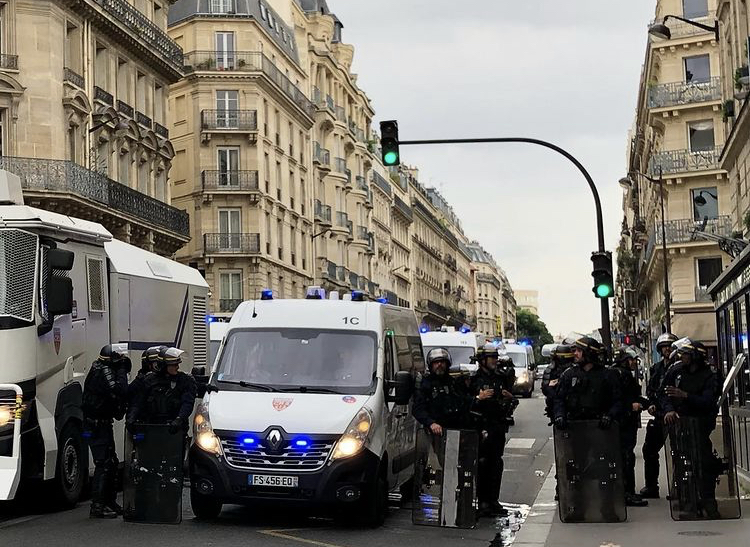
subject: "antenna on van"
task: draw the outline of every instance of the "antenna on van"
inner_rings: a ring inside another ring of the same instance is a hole
[[[254,277],[255,292],[255,296],[253,300],[253,309],[252,318],[256,318],[258,314],[257,313],[256,309],[258,297],[258,285],[257,278],[259,271],[259,266],[256,265],[256,271]]]

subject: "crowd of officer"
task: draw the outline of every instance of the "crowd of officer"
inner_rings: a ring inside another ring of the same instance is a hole
[[[169,433],[186,433],[196,394],[196,386],[191,376],[179,371],[182,351],[174,347],[158,346],[149,348],[142,353],[141,367],[133,381],[128,386],[128,375],[131,371],[132,364],[123,345],[116,344],[104,346],[85,379],[83,392],[84,438],[88,441],[95,467],[91,491],[92,499],[90,513],[91,518],[115,518],[123,512],[116,500],[115,482],[118,465],[114,439],[113,422],[127,416],[127,429],[132,432],[141,424],[167,424]]]
[[[500,357],[496,346],[488,344],[477,350],[475,358],[479,370],[472,376],[451,373],[452,360],[449,352],[442,348],[434,348],[425,356],[429,371],[421,381],[414,399],[413,412],[416,420],[435,436],[442,436],[445,429],[476,429],[480,434],[480,445],[477,488],[481,516],[506,516],[508,511],[498,502],[503,470],[503,455],[508,429],[512,421],[512,414],[518,402],[512,394],[515,377],[513,362],[505,356]]]

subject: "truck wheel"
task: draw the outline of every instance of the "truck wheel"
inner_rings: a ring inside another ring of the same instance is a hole
[[[387,514],[388,504],[388,489],[385,469],[381,466],[375,479],[372,485],[371,495],[366,498],[362,501],[361,511],[359,521],[362,526],[377,528],[383,525]]]
[[[191,506],[196,519],[201,520],[213,520],[217,518],[221,512],[223,504],[219,500],[201,494],[192,488],[190,494]]]
[[[66,507],[73,507],[81,498],[88,474],[88,455],[84,444],[80,427],[75,423],[69,422],[63,429],[58,440],[58,450],[55,477],[52,482],[53,495],[57,504]]]

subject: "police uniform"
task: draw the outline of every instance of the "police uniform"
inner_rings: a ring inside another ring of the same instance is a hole
[[[568,369],[573,363],[572,347],[565,345],[558,345],[552,351],[550,365],[545,369],[542,380],[541,389],[545,397],[545,413],[552,421],[553,417],[553,400],[559,384],[559,380],[564,371]]]
[[[114,518],[122,510],[116,502],[115,482],[118,465],[113,432],[113,421],[122,419],[125,411],[125,403],[127,387],[128,359],[109,345],[102,348],[99,358],[93,364],[85,380],[82,401],[82,407],[84,418],[84,436],[87,440],[95,467],[91,488],[92,498],[90,516],[96,518]]]
[[[570,420],[600,420],[601,427],[606,428],[619,417],[622,411],[621,395],[617,379],[613,375],[612,371],[601,365],[595,365],[591,370],[587,371],[580,365],[574,365],[566,370],[561,376],[559,386],[554,398],[554,418],[559,426],[559,419],[564,422]]]
[[[154,346],[145,350],[142,355],[141,362],[141,367],[133,380],[128,387],[128,409],[131,406],[136,394],[143,389],[143,383],[148,373],[153,371],[154,364],[158,361],[159,353],[165,346]]]
[[[471,399],[467,396],[463,378],[454,378],[447,373],[443,375],[429,374],[423,377],[415,394],[413,406],[413,414],[416,420],[427,429],[435,423],[446,429],[464,429],[472,427],[472,420],[470,414],[472,404]]]

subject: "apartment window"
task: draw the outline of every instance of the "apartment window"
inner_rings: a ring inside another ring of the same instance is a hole
[[[234,311],[239,303],[243,300],[242,271],[226,271],[220,273],[220,305],[221,311],[227,312]]]
[[[219,209],[219,216],[220,249],[237,249],[240,245],[241,219],[241,209]]]
[[[117,72],[116,76],[117,82],[117,90],[116,88],[117,99],[127,103],[129,100],[129,76],[128,63],[125,59],[118,58],[117,63]]]
[[[291,252],[291,264],[296,267],[296,247],[297,249],[296,240],[296,233],[293,227],[290,226],[290,245],[289,245]]]
[[[706,17],[708,16],[708,0],[682,0],[683,6],[683,14],[685,18],[692,19]]]
[[[99,44],[96,44],[95,63],[95,85],[106,90],[109,88],[108,81],[108,60],[107,49],[103,46]]]
[[[139,112],[144,113],[148,112],[148,104],[146,81],[146,76],[138,71],[136,79],[136,108]]]
[[[718,200],[718,193],[716,187],[706,187],[704,188],[694,188],[691,192],[694,214],[694,220],[703,220],[704,218],[713,219],[717,219],[719,215]]]
[[[238,147],[217,148],[217,162],[219,174],[219,186],[239,186],[239,153],[240,151]]]
[[[300,192],[299,196],[301,207],[301,214],[304,215],[306,214],[306,200],[305,183],[304,179],[300,179]]]
[[[693,122],[688,124],[688,130],[689,136],[690,148],[691,152],[710,151],[715,148],[714,131],[713,121],[707,121]]]
[[[266,248],[266,254],[271,255],[271,238],[272,234],[271,229],[271,215],[267,212],[265,215],[265,226]]]
[[[265,189],[266,193],[270,193],[270,185],[269,181],[270,177],[270,163],[269,154],[265,152],[264,159],[264,171]]]
[[[218,70],[230,70],[234,68],[235,58],[235,40],[233,32],[216,32],[215,36],[216,46],[216,61]]]
[[[281,163],[277,161],[276,165],[275,182],[277,190],[277,198],[280,202],[282,198],[282,174]]]
[[[238,91],[234,90],[217,90],[216,95],[217,123],[218,126],[227,128],[238,127],[238,116],[239,102]]]
[[[295,208],[295,193],[296,191],[294,181],[295,172],[290,170],[289,175],[289,185],[290,203],[290,207],[293,211]]]
[[[288,124],[289,146],[289,153],[290,157],[294,157],[294,138],[293,125],[291,122]]]
[[[277,239],[278,255],[277,255],[279,259],[283,259],[283,223],[281,219],[277,219]]]
[[[284,286],[284,279],[283,277],[279,277],[278,281],[279,285],[279,291],[278,289],[279,294],[279,298],[282,299],[285,297]]]
[[[282,124],[282,120],[280,114],[278,110],[275,110],[274,117],[275,123],[274,128],[275,126],[275,144],[277,147],[281,147],[281,142],[280,133]]]
[[[131,158],[129,152],[125,151],[125,152],[120,154],[119,160],[118,171],[118,178],[120,183],[129,187],[130,183]]]
[[[704,289],[711,285],[718,277],[721,273],[722,269],[722,258],[706,258],[697,260],[697,266],[698,284],[700,288]]]
[[[211,13],[219,14],[235,13],[234,4],[234,0],[211,0]]]
[[[154,108],[153,110],[154,120],[156,123],[165,124],[164,109],[164,90],[163,85],[155,84],[154,89]]]
[[[264,99],[263,103],[264,121],[264,136],[267,137],[269,136],[269,110],[267,101]]]
[[[66,27],[65,52],[65,66],[69,68],[80,75],[82,72],[82,35],[80,27],[71,22],[67,22]],[[4,23],[3,13],[4,9],[4,4],[0,3],[0,32],[2,31]],[[0,36],[0,46],[4,52],[4,45],[1,40],[5,36]]]
[[[711,77],[710,66],[710,59],[709,55],[701,55],[699,56],[688,57],[684,58],[685,78],[685,83],[697,83],[709,81]]]

